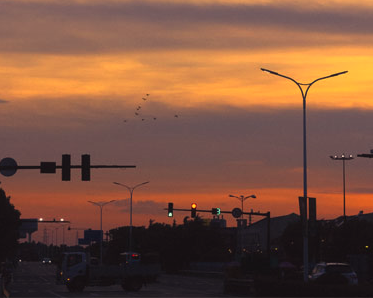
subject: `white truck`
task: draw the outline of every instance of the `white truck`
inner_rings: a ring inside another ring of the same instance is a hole
[[[82,292],[86,286],[108,286],[116,284],[120,284],[125,291],[137,291],[141,289],[144,284],[151,282],[155,280],[160,271],[160,267],[159,263],[142,263],[140,254],[134,253],[121,253],[121,262],[117,265],[111,265],[99,264],[97,258],[92,258],[84,252],[71,252],[64,253],[57,277],[57,284],[65,284],[70,292]]]

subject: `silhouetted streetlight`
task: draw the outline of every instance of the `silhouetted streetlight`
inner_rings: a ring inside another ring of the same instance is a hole
[[[318,81],[329,78],[341,75],[347,73],[347,71],[340,72],[327,76],[319,78],[315,80],[310,83],[300,83],[292,78],[267,69],[261,68],[262,71],[291,80],[293,82],[298,86],[301,92],[303,101],[303,191],[304,189],[303,197],[306,201],[308,197],[307,194],[307,157],[306,134],[306,98],[309,90],[312,85]],[[303,238],[303,243],[304,251],[303,249],[304,271],[304,281],[307,282],[308,280],[308,234],[307,236],[308,230],[306,226],[305,232]],[[304,92],[302,86],[306,86],[306,90]]]
[[[346,219],[345,204],[345,162],[346,160],[350,160],[354,159],[352,155],[346,156],[344,155],[346,154],[342,154],[340,157],[336,155],[335,156],[331,156],[329,157],[333,160],[342,160],[343,168],[343,212],[344,220]]]
[[[229,195],[229,197],[233,197],[239,199],[241,202],[241,208],[242,212],[241,219],[243,219],[243,211],[244,213],[243,207],[243,203],[246,199],[250,198],[254,198],[255,200],[256,196],[254,195],[245,196],[243,195],[237,196],[233,195]]]
[[[100,240],[100,262],[102,265],[103,245],[102,246],[103,239],[103,234],[102,221],[103,207],[108,204],[113,202],[116,200],[110,200],[112,201],[103,202],[99,202],[87,201],[90,203],[99,207],[100,209],[100,233],[101,231]]]
[[[132,252],[132,202],[133,192],[136,188],[145,184],[149,183],[149,181],[147,181],[136,185],[132,187],[130,187],[121,183],[115,182],[112,183],[126,188],[127,188],[130,193],[130,222],[129,239],[129,252]]]

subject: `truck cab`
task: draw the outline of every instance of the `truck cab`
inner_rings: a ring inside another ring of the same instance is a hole
[[[126,265],[134,263],[140,263],[141,261],[141,256],[139,253],[133,252],[122,252],[124,253],[120,253],[120,260],[119,258],[120,265]]]
[[[69,291],[82,291],[87,283],[87,268],[88,270],[87,261],[87,255],[83,252],[76,252],[72,253],[65,253],[62,259],[60,275],[60,281],[68,287]]]
[[[92,258],[84,252],[69,252],[63,254],[59,267],[59,271],[57,277],[57,283],[61,284],[65,284],[70,292],[80,292],[87,286],[108,286],[116,284],[120,284],[125,291],[136,291],[140,290],[143,284],[155,281],[156,277],[160,271],[158,263],[143,263],[139,253],[131,252],[127,252],[120,254],[119,264],[114,265],[100,264],[97,258]]]

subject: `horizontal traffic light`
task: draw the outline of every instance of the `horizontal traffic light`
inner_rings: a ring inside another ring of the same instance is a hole
[[[219,208],[212,208],[211,212],[212,212],[213,215],[220,215],[221,211],[221,209]]]

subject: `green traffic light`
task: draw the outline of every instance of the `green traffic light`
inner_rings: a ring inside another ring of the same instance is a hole
[[[219,215],[221,214],[221,209],[220,208],[216,208],[216,214]]]
[[[172,212],[168,212],[168,217],[173,217],[173,213]]]

